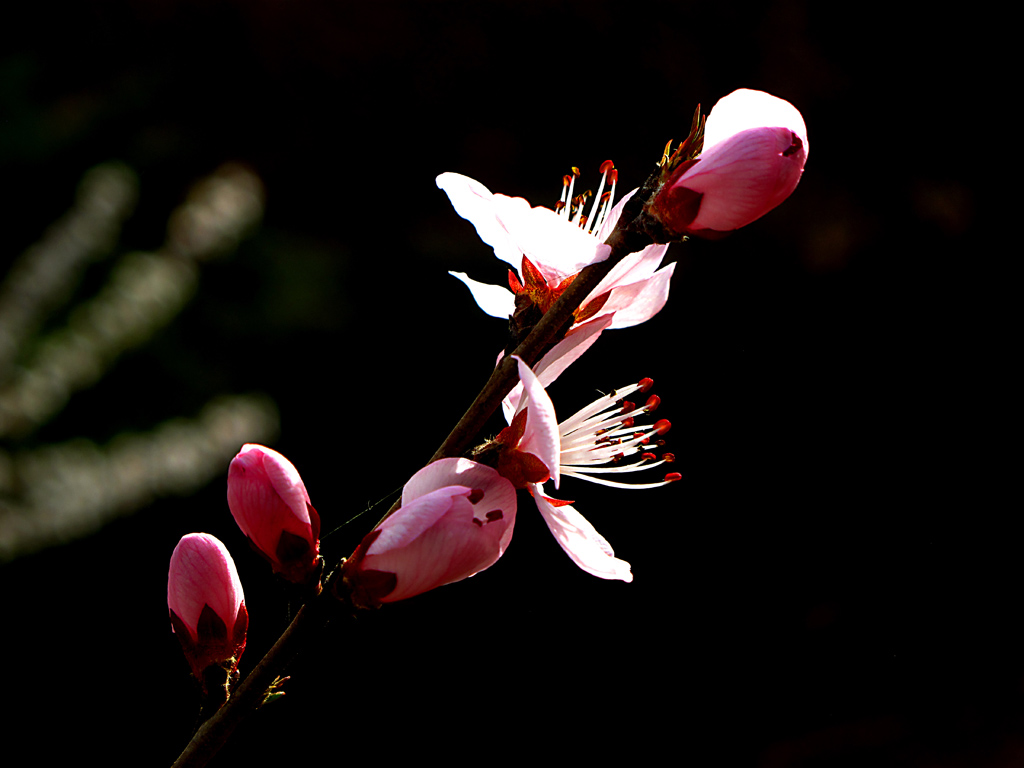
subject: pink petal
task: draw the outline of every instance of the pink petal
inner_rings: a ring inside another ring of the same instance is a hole
[[[439,488],[449,486],[460,486],[484,491],[484,498],[476,504],[476,516],[481,519],[486,519],[488,514],[495,511],[516,510],[516,492],[510,483],[499,475],[494,469],[465,458],[448,458],[433,462],[417,472],[406,484],[403,489],[402,502],[403,506]]]
[[[547,468],[557,489],[559,485],[560,475],[559,469],[560,439],[557,420],[553,405],[543,386],[529,367],[517,356],[513,356],[517,363],[524,394],[519,406],[520,410],[525,407],[529,408],[525,430],[518,446],[520,450],[535,455]]]
[[[193,533],[182,537],[172,553],[168,575],[167,599],[169,608],[181,619],[194,635],[203,606],[208,605],[223,620],[230,633],[234,625],[240,606],[244,601],[244,595],[235,565],[225,546],[217,538],[205,533]]]
[[[802,151],[789,155],[784,155],[792,145],[794,133],[789,128],[753,128],[735,135],[703,153],[699,162],[682,175],[673,185],[704,194],[698,214],[688,228],[695,232],[706,229],[722,232],[737,229],[759,218],[785,200],[796,187],[802,173],[806,153]]]
[[[540,484],[533,487],[533,495],[538,507],[551,532],[565,552],[582,570],[604,579],[614,579],[631,582],[633,577],[628,563],[615,557],[611,546],[581,514],[570,505],[555,506],[545,499]]]
[[[704,151],[706,152],[716,145],[745,130],[766,127],[783,127],[796,133],[802,140],[805,150],[808,146],[806,127],[801,113],[789,102],[762,91],[747,89],[738,89],[718,101],[707,117],[704,134]]]
[[[512,536],[516,510],[515,488],[493,469],[465,459],[455,458],[435,462],[417,473],[404,487],[402,507],[381,524],[379,531],[359,565],[359,570],[381,571],[396,574],[395,590],[379,599],[384,603],[400,600],[476,574],[496,562],[504,552]],[[459,484],[437,487],[435,483],[445,483],[457,479]],[[358,582],[359,571],[350,577]]]
[[[228,505],[241,530],[266,554],[273,557],[282,529],[311,539],[312,535],[309,513],[306,505],[309,499],[297,470],[281,454],[259,445],[246,444],[231,462],[228,477]]]

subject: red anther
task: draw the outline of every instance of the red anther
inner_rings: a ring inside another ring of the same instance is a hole
[[[651,395],[648,399],[645,405],[644,410],[649,413],[654,411],[660,406],[661,400],[660,396],[655,395]]]
[[[645,378],[640,380],[638,383],[639,390],[643,392],[647,392],[654,384],[653,379]]]
[[[641,460],[656,460],[656,455],[650,452],[646,452],[641,455]]]
[[[613,169],[609,175],[609,182],[613,184],[617,184],[617,179],[618,173],[616,169]]]
[[[602,204],[606,202],[610,199],[611,195],[611,191],[607,191],[602,194],[601,199]]]
[[[484,494],[484,490],[480,489],[473,489],[471,493],[468,498],[471,504],[476,504],[483,498]]]
[[[609,159],[603,162],[599,168],[599,172],[603,174],[604,173],[614,170],[614,165],[613,161]]]
[[[629,428],[634,426],[634,419],[631,417],[627,417],[620,423],[624,427]]]
[[[654,431],[661,435],[666,434],[670,430],[671,426],[670,422],[665,419],[661,419],[654,424]]]
[[[666,474],[664,478],[666,482],[673,482],[678,481],[682,479],[682,474],[674,472]]]
[[[674,462],[676,458],[673,453],[663,453],[662,458],[665,462],[670,463]]]
[[[568,187],[572,180],[572,176],[568,174],[567,174],[563,176],[563,185],[564,187]]]
[[[612,457],[611,461],[615,463],[622,462],[620,461],[624,458],[624,454],[620,452]]]
[[[558,201],[555,205],[554,209],[556,213],[560,213],[565,207],[565,203],[562,201]]]
[[[624,414],[631,412],[635,409],[635,403],[628,401],[623,400],[621,403],[621,408],[620,412]]]

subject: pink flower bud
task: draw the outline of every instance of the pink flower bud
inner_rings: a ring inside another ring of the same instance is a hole
[[[311,504],[303,482],[294,466],[280,454],[262,446],[247,443],[232,461],[229,469],[227,497],[229,508],[241,530],[248,538],[253,548],[270,562],[275,572],[294,583],[305,584],[320,573],[319,544],[320,518]]]
[[[182,537],[171,555],[168,577],[167,598],[172,628],[179,640],[194,675],[205,684],[204,670],[216,664],[233,676],[245,646],[248,619],[242,588],[231,556],[219,540],[207,533],[193,533]]]
[[[464,458],[449,458],[432,463],[413,476],[403,489],[402,506],[366,537],[344,565],[343,581],[354,604],[364,607],[405,599],[473,575],[493,565],[504,552],[512,536],[516,511],[516,493],[511,483],[491,468]]]
[[[721,99],[708,115],[704,129],[703,150],[696,160],[681,163],[669,176],[648,207],[647,214],[659,221],[666,239],[677,239],[685,235],[712,237],[743,227],[761,217],[785,200],[795,189],[801,177],[808,153],[807,131],[801,113],[788,102],[760,91],[740,89]]]

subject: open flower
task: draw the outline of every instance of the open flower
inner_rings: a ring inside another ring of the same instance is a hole
[[[229,468],[227,498],[230,511],[255,550],[270,562],[275,572],[296,584],[304,584],[318,577],[320,569],[319,540],[320,521],[297,470],[287,459],[277,452],[260,445],[246,444],[232,461]]]
[[[746,226],[783,202],[795,190],[803,171],[809,148],[806,128],[800,112],[788,102],[761,91],[740,89],[721,99],[710,112],[703,128],[703,150],[695,159],[678,158],[679,163],[669,162],[670,175],[644,212],[659,223],[663,233],[659,240],[677,239],[689,234],[712,237]]]
[[[178,638],[195,677],[205,684],[204,671],[214,664],[234,676],[245,645],[248,619],[243,592],[233,560],[224,545],[217,538],[205,533],[193,533],[182,537],[171,555],[168,577],[167,599],[172,628]]]
[[[601,165],[602,179],[597,193],[588,204],[589,193],[573,196],[578,169],[564,177],[561,199],[555,210],[532,206],[524,199],[492,193],[477,181],[455,173],[445,173],[437,177],[437,186],[446,192],[458,214],[472,223],[483,241],[493,247],[496,256],[514,269],[508,275],[511,290],[470,279],[465,273],[450,272],[468,287],[479,306],[489,315],[504,319],[514,316],[526,301],[543,314],[582,269],[609,258],[610,246],[603,243],[615,227],[624,204],[633,192],[614,206],[617,173],[610,160]],[[611,315],[610,328],[630,327],[646,321],[659,312],[667,300],[674,263],[660,269],[668,246],[655,244],[624,257],[581,304],[574,323]]]
[[[494,564],[504,552],[513,534],[516,510],[516,493],[511,483],[489,467],[464,458],[450,458],[433,462],[415,474],[404,487],[401,506],[364,539],[343,567],[342,581],[354,605],[365,607],[405,599],[476,574]]]
[[[554,407],[544,388],[557,374],[557,365],[543,368],[544,360],[538,365],[539,375],[535,373],[517,356],[520,383],[503,405],[510,424],[494,441],[498,455],[498,469],[516,485],[530,490],[545,521],[561,547],[580,568],[602,578],[632,581],[629,563],[615,557],[612,547],[570,503],[546,495],[541,485],[549,479],[557,490],[562,477],[572,477],[608,486],[631,489],[656,488],[680,479],[679,473],[668,473],[661,481],[639,484],[613,480],[608,476],[651,468],[675,460],[671,453],[655,456],[656,437],[669,431],[670,423],[663,419],[644,427],[634,423],[635,416],[654,411],[660,403],[660,398],[651,395],[640,410],[624,398],[635,392],[647,392],[654,382],[646,378],[601,398],[564,421],[557,422]],[[640,462],[628,463],[623,460],[639,454]]]

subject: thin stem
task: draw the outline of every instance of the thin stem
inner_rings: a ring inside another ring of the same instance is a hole
[[[301,607],[287,628],[277,641],[245,679],[232,693],[226,703],[201,725],[171,768],[202,768],[220,749],[245,717],[260,706],[267,691],[282,674],[304,645],[327,621],[339,604],[329,585],[334,577],[332,573],[320,594]]]

